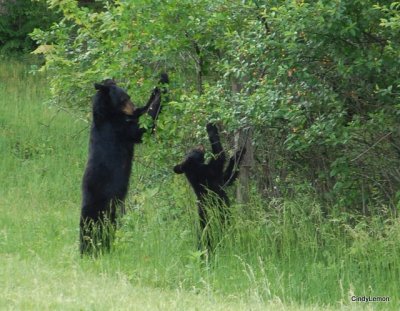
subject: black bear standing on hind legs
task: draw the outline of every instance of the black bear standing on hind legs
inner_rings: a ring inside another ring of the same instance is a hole
[[[226,207],[229,207],[229,200],[224,187],[231,185],[237,178],[239,171],[239,166],[243,158],[245,152],[245,148],[237,151],[230,159],[225,172],[224,167],[226,160],[226,156],[221,144],[218,132],[218,127],[210,122],[207,126],[207,132],[212,149],[213,157],[206,165],[204,157],[205,151],[202,145],[190,151],[183,162],[174,167],[174,172],[178,174],[184,173],[192,187],[198,199],[198,210],[200,221],[200,225],[204,239],[205,246],[211,251],[212,249],[210,232],[204,232],[210,220],[210,215],[208,215],[210,208],[214,208],[213,213],[217,215],[218,222],[223,225],[227,216]],[[202,240],[200,237],[199,248],[202,246]]]
[[[134,150],[134,144],[141,143],[145,129],[139,127],[139,118],[146,112],[151,116],[154,123],[157,118],[161,108],[161,96],[166,93],[165,84],[162,89],[155,87],[145,107],[136,108],[130,99],[129,95],[112,80],[105,80],[101,83],[96,83],[95,88],[97,92],[93,99],[93,118],[90,135],[89,150],[89,157],[83,178],[82,187],[82,205],[80,221],[80,254],[96,253],[101,249],[109,250],[111,245],[114,229],[115,231],[117,207],[123,215],[125,211],[123,203],[128,189]],[[164,84],[168,83],[168,76],[162,73],[160,83]]]

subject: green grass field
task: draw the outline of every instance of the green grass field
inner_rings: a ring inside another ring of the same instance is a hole
[[[78,229],[80,206],[80,183],[87,156],[88,124],[76,116],[49,106],[45,101],[49,94],[48,86],[43,76],[27,74],[29,66],[14,62],[1,62],[0,67],[0,297],[0,309],[9,310],[306,310],[369,309],[398,310],[400,306],[400,221],[397,217],[386,220],[375,217],[350,222],[348,216],[339,214],[326,218],[322,217],[319,205],[311,199],[303,196],[296,200],[264,202],[255,194],[249,207],[233,206],[233,220],[224,235],[212,260],[205,264],[196,250],[196,213],[194,197],[185,180],[171,172],[172,163],[154,163],[149,156],[156,151],[157,143],[152,139],[137,148],[130,191],[127,201],[128,211],[118,232],[113,251],[96,259],[87,258],[81,259],[78,252]],[[390,296],[390,302],[351,302],[351,296]]]

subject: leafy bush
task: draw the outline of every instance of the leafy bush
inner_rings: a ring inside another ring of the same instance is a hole
[[[255,161],[253,172],[259,189],[267,196],[288,195],[311,190],[327,202],[347,209],[365,213],[383,213],[385,209],[374,210],[371,206],[390,206],[393,212],[399,200],[400,172],[399,116],[400,26],[399,2],[366,0],[362,1],[222,1],[163,1],[151,0],[103,2],[106,10],[100,11],[79,6],[74,0],[57,1],[49,0],[50,7],[62,11],[63,19],[48,31],[34,30],[33,37],[42,47],[47,59],[46,68],[52,76],[51,82],[55,102],[87,113],[92,82],[107,77],[114,77],[128,88],[141,102],[161,70],[169,72],[174,83],[173,101],[165,111],[164,120],[159,122],[158,135],[163,150],[170,150],[172,137],[181,150],[175,149],[180,153],[187,147],[188,135],[203,137],[204,124],[210,120],[222,120],[227,130],[232,131],[245,127],[252,127]]]

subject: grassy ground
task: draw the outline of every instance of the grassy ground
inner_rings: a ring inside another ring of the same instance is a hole
[[[113,252],[96,259],[81,259],[78,254],[78,227],[81,177],[87,156],[88,124],[72,115],[49,108],[45,101],[48,95],[48,87],[43,77],[27,75],[27,65],[1,62],[0,70],[0,309],[11,310],[265,310],[375,309],[394,310],[399,309],[400,251],[400,221],[396,218],[384,221],[378,218],[358,219],[357,225],[350,225],[347,217],[340,215],[326,219],[322,217],[318,204],[305,197],[296,201],[263,203],[255,194],[251,209],[233,206],[233,220],[213,258],[208,264],[204,264],[196,250],[195,205],[193,196],[184,179],[169,172],[171,163],[153,163],[148,155],[157,150],[155,141],[137,149],[128,203],[129,211],[118,234]],[[361,296],[390,296],[390,303],[351,303],[352,295]]]

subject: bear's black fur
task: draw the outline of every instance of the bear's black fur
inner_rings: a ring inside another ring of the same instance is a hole
[[[115,228],[117,208],[120,209],[121,215],[125,212],[123,203],[127,193],[133,157],[134,145],[142,141],[142,136],[146,130],[138,125],[140,116],[147,112],[155,121],[161,106],[161,90],[157,86],[153,91],[148,102],[144,107],[138,108],[131,101],[129,95],[112,80],[106,80],[101,83],[96,83],[95,88],[97,92],[93,99],[93,120],[90,133],[89,152],[89,157],[83,178],[82,187],[82,205],[80,221],[80,254],[95,253],[100,249],[109,250],[112,238],[112,233]],[[163,79],[159,82],[165,83],[169,81],[166,74]],[[154,115],[149,111],[157,111]]]
[[[210,235],[204,232],[210,219],[207,213],[207,208],[217,208],[218,222],[223,224],[227,216],[225,207],[229,207],[229,200],[225,188],[233,183],[237,178],[239,171],[239,166],[243,158],[245,152],[244,148],[235,152],[235,154],[230,159],[227,167],[224,171],[224,167],[226,160],[226,156],[221,144],[218,132],[218,127],[210,122],[207,126],[207,131],[210,143],[212,148],[213,158],[206,164],[204,159],[205,149],[201,146],[191,150],[186,156],[184,161],[174,167],[174,172],[178,174],[184,173],[192,187],[198,199],[198,211],[202,233],[205,237],[204,244],[211,251],[211,242]],[[199,247],[201,248],[202,242],[200,239]],[[207,206],[208,202],[212,203],[211,206]]]

